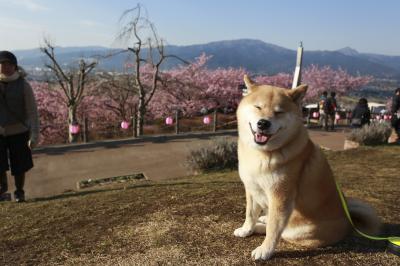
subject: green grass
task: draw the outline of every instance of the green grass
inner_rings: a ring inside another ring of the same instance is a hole
[[[64,194],[56,197],[32,200],[22,204],[7,202],[0,203],[0,265],[254,265],[250,257],[250,252],[262,242],[263,236],[258,235],[243,239],[235,238],[232,233],[244,221],[245,205],[244,190],[236,171],[227,171],[162,182],[138,181],[103,187],[99,190],[92,189],[87,191]],[[400,146],[385,146],[383,147],[368,147],[340,152],[326,152],[332,167],[346,195],[361,198],[373,205],[385,223],[385,232],[400,235],[400,208],[399,204],[400,186]],[[263,264],[268,265],[399,265],[400,258],[386,252],[384,243],[371,241],[355,236],[350,236],[338,244],[330,247],[313,250],[304,250],[281,240],[274,258]]]

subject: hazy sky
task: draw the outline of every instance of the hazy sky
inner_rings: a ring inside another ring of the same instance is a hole
[[[295,50],[301,40],[306,50],[334,50],[349,46],[361,52],[375,53],[400,56],[400,0],[246,0],[143,0],[139,2],[146,8],[149,19],[156,25],[159,35],[169,44],[181,45],[198,44],[216,41],[244,38],[257,39]],[[89,45],[118,46],[114,41],[120,25],[118,21],[123,11],[135,6],[139,1],[114,0],[0,0],[0,50],[6,49],[11,50],[39,47],[44,36],[49,37],[57,46],[84,46]]]

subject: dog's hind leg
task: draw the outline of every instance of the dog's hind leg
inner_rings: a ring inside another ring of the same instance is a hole
[[[250,193],[246,190],[246,216],[245,221],[242,227],[238,228],[234,231],[234,235],[237,237],[245,237],[249,236],[253,234],[256,227],[257,220],[261,212],[261,208],[259,204],[255,201],[254,200]]]

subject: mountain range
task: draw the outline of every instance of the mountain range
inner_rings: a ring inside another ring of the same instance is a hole
[[[165,46],[166,54],[175,55],[187,61],[192,61],[203,53],[212,56],[207,65],[210,69],[231,67],[235,68],[242,67],[255,74],[275,74],[281,72],[292,73],[294,69],[296,60],[296,51],[258,40],[248,39],[220,41],[203,44],[183,46],[169,45]],[[354,75],[371,75],[375,77],[400,80],[400,56],[391,56],[367,53],[360,53],[354,49],[347,47],[333,51],[307,51],[305,46],[303,56],[303,66],[306,67],[312,64],[323,66],[328,65],[335,69],[341,68]],[[113,71],[121,71],[125,63],[129,61],[129,53],[119,53],[123,50],[96,46],[87,46],[85,47],[56,47],[55,51],[57,59],[62,66],[70,65],[82,58],[99,60],[98,70]],[[12,51],[17,55],[20,64],[29,70],[38,69],[43,69],[46,58],[42,52],[38,49]],[[176,59],[170,58],[162,64],[165,69],[173,68],[182,63]],[[109,54],[117,54],[112,56]]]

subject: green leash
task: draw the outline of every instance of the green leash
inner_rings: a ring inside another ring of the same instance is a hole
[[[364,233],[357,229],[354,224],[351,217],[346,201],[337,181],[335,181],[336,187],[340,197],[343,208],[348,219],[353,228],[357,233],[366,238],[371,240],[375,240],[379,241],[386,240],[389,242],[388,245],[389,250],[394,254],[400,256],[400,237],[393,236],[387,237],[381,237],[371,236]]]

